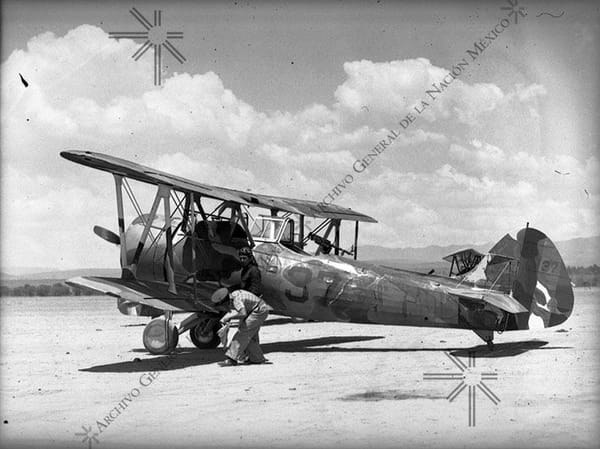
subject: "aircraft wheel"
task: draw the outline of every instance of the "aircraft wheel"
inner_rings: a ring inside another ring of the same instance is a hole
[[[158,355],[163,354],[167,354],[174,350],[178,343],[179,334],[177,328],[172,321],[169,321],[168,332],[165,332],[165,319],[161,317],[151,320],[145,327],[143,334],[143,342],[144,346],[150,353]]]
[[[220,327],[220,323],[217,321],[214,326],[205,331],[204,330],[210,318],[203,319],[194,327],[189,330],[190,337],[195,346],[201,349],[212,349],[217,347],[220,343],[220,339],[217,333]]]

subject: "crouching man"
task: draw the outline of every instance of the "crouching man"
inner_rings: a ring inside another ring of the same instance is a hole
[[[230,310],[221,319],[221,323],[226,324],[232,319],[239,319],[238,330],[234,336],[225,354],[227,359],[219,364],[222,366],[234,366],[241,363],[254,364],[261,364],[267,362],[259,345],[259,331],[261,326],[267,318],[270,308],[261,298],[245,290],[236,290],[230,293],[225,287],[214,292],[210,300],[215,304],[226,305]]]

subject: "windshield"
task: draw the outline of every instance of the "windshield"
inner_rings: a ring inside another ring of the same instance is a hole
[[[254,240],[269,242],[274,242],[278,241],[279,235],[284,224],[284,220],[282,219],[267,217],[257,217],[251,229],[251,234]]]

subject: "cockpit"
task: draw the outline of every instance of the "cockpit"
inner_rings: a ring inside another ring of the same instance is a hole
[[[250,229],[250,233],[254,242],[263,243],[278,243],[295,252],[305,254],[310,254],[305,247],[308,241],[314,242],[317,246],[316,254],[329,254],[334,248],[336,256],[339,253],[344,254],[353,255],[354,247],[349,251],[343,249],[326,238],[331,230],[335,228],[335,224],[327,221],[315,230],[311,232],[305,237],[296,230],[296,223],[291,217],[283,217],[259,215],[254,220]],[[325,232],[325,237],[318,235],[318,231],[324,227],[329,222],[328,231]],[[297,229],[302,229],[302,220]]]

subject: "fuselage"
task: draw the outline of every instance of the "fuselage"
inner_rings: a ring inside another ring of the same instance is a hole
[[[339,321],[413,326],[470,328],[476,323],[464,313],[458,299],[446,292],[445,287],[455,287],[458,280],[379,266],[332,255],[313,256],[294,251],[278,243],[262,243],[253,249],[262,275],[264,299],[280,314],[320,321]],[[502,312],[489,307],[479,312],[488,319],[478,322],[478,328],[495,329],[503,316]]]
[[[395,325],[500,330],[506,329],[506,313],[490,304],[473,304],[448,293],[447,288],[457,287],[459,280],[440,276],[434,276],[370,264],[339,256],[322,254],[312,255],[277,242],[257,243],[253,251],[261,272],[263,287],[263,299],[279,314],[319,321],[335,321]],[[228,280],[231,286],[240,270],[236,246],[218,243],[214,240],[183,236],[173,246],[174,272],[177,283],[190,283],[194,276],[197,282],[213,283]],[[141,280],[165,280],[166,243],[164,234],[155,239],[154,243],[142,251],[137,268],[136,277]],[[127,229],[128,259],[132,260],[144,220],[137,220]],[[164,224],[158,219],[153,225],[157,233]]]

